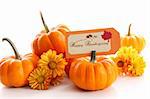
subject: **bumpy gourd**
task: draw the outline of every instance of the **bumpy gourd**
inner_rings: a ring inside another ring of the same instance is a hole
[[[87,90],[96,90],[103,89],[109,86],[116,80],[118,73],[116,64],[111,60],[104,57],[100,57],[96,59],[96,52],[92,50],[91,59],[90,61],[88,58],[81,58],[75,59],[72,63],[70,67],[69,76],[71,80],[72,80],[75,85],[82,89]]]
[[[68,30],[67,26],[63,25],[58,25],[57,27],[53,28],[50,30],[49,30],[47,25],[46,24],[42,15],[42,13],[40,13],[43,24],[45,28],[45,30],[41,32],[41,33],[37,35],[32,44],[32,48],[34,53],[39,56],[44,52],[46,52],[50,49],[58,51],[56,52],[59,53],[65,53],[66,49],[66,45],[65,38],[66,32],[69,32],[69,28]]]
[[[15,54],[15,56],[12,56],[6,57],[0,60],[0,80],[2,83],[3,84],[8,87],[19,87],[27,85],[28,83],[27,79],[30,73],[36,66],[38,60],[38,56],[34,55],[36,54],[31,54],[31,53],[24,56],[23,57],[19,55],[19,54],[15,46],[11,40],[7,38],[4,38],[1,40],[5,41],[9,42],[9,43],[13,49]]]
[[[128,34],[126,36],[122,37],[121,42],[121,47],[123,47],[127,46],[127,47],[131,46],[137,50],[139,52],[140,52],[144,49],[145,45],[145,40],[143,36],[139,35],[131,34],[130,30],[131,28],[131,24],[129,25]]]

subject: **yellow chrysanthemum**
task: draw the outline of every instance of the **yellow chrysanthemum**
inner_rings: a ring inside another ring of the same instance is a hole
[[[65,65],[67,65],[67,63],[63,57],[63,54],[61,54],[57,55],[56,52],[57,51],[48,50],[50,51],[46,51],[48,52],[42,54],[41,57],[41,58],[38,63],[38,67],[44,68],[43,67],[48,69],[51,75],[52,75],[52,79],[56,79],[56,78],[61,76],[64,75],[65,71],[64,73]]]
[[[48,70],[44,68],[37,68],[33,70],[30,74],[28,78],[29,84],[29,86],[33,89],[41,90],[45,90],[48,89],[49,85],[50,85],[51,77],[51,76]]]
[[[143,74],[144,72],[145,66],[145,62],[143,58],[144,57],[139,57],[141,56],[137,57],[136,57],[132,59],[132,64],[134,65],[129,65],[128,71],[132,73],[130,74],[134,76],[139,76]]]
[[[135,49],[131,47],[122,47],[122,49],[121,47],[117,53],[116,52],[116,57],[113,58],[113,59],[116,63],[118,67],[119,71],[120,74],[123,75],[135,76],[139,76],[143,74],[144,72],[145,65],[145,61],[144,61],[143,57],[141,57]]]

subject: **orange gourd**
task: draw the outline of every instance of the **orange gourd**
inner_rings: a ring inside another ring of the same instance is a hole
[[[139,52],[140,52],[144,49],[145,45],[145,40],[143,36],[139,35],[131,34],[130,30],[131,26],[131,24],[129,25],[128,34],[124,37],[122,37],[121,42],[121,47],[127,46],[127,47],[131,46],[137,50]]]
[[[23,57],[19,55],[19,54],[15,46],[11,40],[7,38],[4,38],[1,40],[5,41],[9,42],[9,43],[13,49],[15,54],[15,56],[6,57],[2,59],[1,58],[0,65],[0,80],[2,83],[3,84],[8,87],[19,87],[27,85],[28,83],[27,79],[30,73],[36,66],[38,59],[38,57],[34,54],[31,53],[24,56]]]
[[[87,90],[96,90],[103,89],[111,85],[116,79],[118,74],[117,69],[117,67],[115,63],[111,60],[104,57],[100,57],[96,59],[96,52],[94,51],[92,51],[91,56],[91,60],[90,60],[87,58],[81,58],[75,59],[72,63],[70,68],[69,75],[70,78],[76,86],[82,89]]]
[[[45,23],[43,18],[42,13],[40,13],[43,24],[45,28],[45,30],[41,32],[41,33],[37,35],[32,44],[32,48],[34,53],[39,56],[44,52],[48,51],[50,49],[58,51],[56,52],[59,53],[65,53],[66,48],[65,35],[67,31],[68,33],[69,29],[64,25],[60,25],[55,28],[53,28],[50,30],[49,30],[47,25]]]

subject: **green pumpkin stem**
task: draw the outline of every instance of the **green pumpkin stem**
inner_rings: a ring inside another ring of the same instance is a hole
[[[96,51],[94,50],[92,51],[91,52],[91,58],[90,62],[93,62],[94,63],[96,59]]]
[[[131,35],[130,31],[131,29],[131,25],[130,23],[128,30],[128,32],[127,36],[130,36]]]
[[[45,22],[41,11],[40,10],[40,14],[43,25],[46,31],[47,34],[49,31],[47,24]]]
[[[3,38],[2,41],[7,41],[11,46],[15,54],[15,58],[18,59],[22,60],[21,59],[21,57],[17,50],[17,49],[12,41],[8,38]]]

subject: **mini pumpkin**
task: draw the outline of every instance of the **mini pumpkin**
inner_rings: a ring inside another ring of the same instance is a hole
[[[31,54],[31,53],[24,56],[23,57],[19,55],[19,54],[15,46],[11,40],[7,38],[4,38],[1,40],[5,41],[9,42],[9,43],[13,49],[15,54],[15,56],[6,57],[1,60],[0,63],[0,80],[5,86],[10,87],[19,87],[27,85],[28,83],[27,79],[30,73],[36,66],[38,60],[38,56],[34,55],[36,54]]]
[[[45,28],[45,30],[41,32],[41,33],[37,35],[32,44],[32,48],[34,53],[39,56],[44,52],[48,51],[50,49],[55,50],[59,53],[65,53],[66,47],[65,36],[66,32],[68,32],[69,31],[67,27],[64,25],[60,25],[55,28],[54,28],[50,30],[49,30],[47,25],[46,24],[42,15],[42,13],[40,13],[43,24]]]
[[[131,34],[130,30],[131,28],[131,24],[129,25],[128,34],[124,37],[122,37],[121,42],[121,47],[126,47],[124,46],[128,47],[131,46],[137,50],[139,52],[140,52],[144,49],[145,45],[145,40],[143,36],[139,35]]]
[[[116,79],[118,74],[117,69],[117,67],[115,63],[111,60],[104,57],[100,57],[96,59],[96,52],[94,51],[92,51],[91,56],[91,60],[90,60],[87,58],[81,58],[75,59],[72,63],[70,68],[69,75],[70,78],[76,86],[82,89],[87,90],[96,90],[103,89],[111,85]]]

